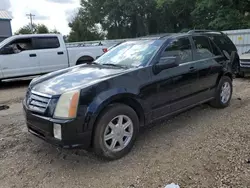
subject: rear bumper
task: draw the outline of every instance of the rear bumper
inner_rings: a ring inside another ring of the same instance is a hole
[[[24,104],[23,103],[24,115],[25,113],[27,127],[29,132],[39,138],[53,145],[65,148],[74,148],[76,147],[87,148],[90,146],[91,140],[91,135],[92,135],[91,131],[84,131],[83,127],[84,121],[82,118],[70,120],[61,120],[45,117],[35,114],[28,110]],[[61,140],[54,138],[53,127],[55,123],[61,125],[62,139],[63,140]]]

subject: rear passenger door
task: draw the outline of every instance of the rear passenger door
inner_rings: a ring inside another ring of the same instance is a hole
[[[60,43],[57,36],[44,36],[42,37],[38,37],[34,38],[34,43],[36,50],[37,48],[37,53],[39,53],[39,60],[42,73],[46,73],[62,69],[68,67],[68,58],[66,49],[64,46],[60,46]]]
[[[204,97],[206,98],[213,94],[213,90],[216,86],[217,79],[219,75],[222,70],[222,64],[224,60],[224,56],[223,56],[218,48],[208,37],[204,36],[193,36],[193,40],[195,48],[194,58],[196,61],[196,66],[198,70],[199,85],[198,83],[197,88],[200,92],[204,92],[205,96]]]

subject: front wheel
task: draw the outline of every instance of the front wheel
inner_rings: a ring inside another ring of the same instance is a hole
[[[211,106],[215,107],[216,108],[224,108],[229,106],[232,96],[233,89],[232,84],[232,79],[227,76],[223,76],[220,80],[220,81],[216,89],[215,96],[214,100],[210,102]]]
[[[107,107],[103,113],[102,113],[97,121],[94,137],[94,150],[97,155],[109,160],[113,160],[118,159],[126,155],[132,148],[136,139],[139,128],[139,120],[137,115],[135,111],[130,107],[126,105],[122,104],[114,104]]]

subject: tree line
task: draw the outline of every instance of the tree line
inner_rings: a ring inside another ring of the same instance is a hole
[[[26,25],[22,27],[16,32],[15,33],[16,35],[21,34],[41,34],[52,33],[56,33],[58,34],[61,33],[56,30],[57,29],[49,30],[47,26],[43,24],[33,24],[32,27],[29,23],[28,25]]]
[[[81,0],[81,7],[75,17],[69,25],[72,28],[69,36],[69,41],[79,41],[101,39],[105,37],[109,39],[123,38],[138,37],[152,34],[163,33],[181,32],[193,29],[208,29],[221,30],[242,29],[250,27],[250,0],[104,0]]]
[[[250,28],[250,0],[80,0],[81,6],[77,13],[69,24],[71,31],[67,38],[69,42],[106,39],[131,38],[161,33],[171,33],[182,32],[194,29],[203,29],[224,30],[241,29]],[[39,34],[39,25],[36,30]]]

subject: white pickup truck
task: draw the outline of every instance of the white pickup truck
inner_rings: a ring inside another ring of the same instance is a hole
[[[101,45],[83,45],[65,44],[64,40],[62,35],[58,34],[33,34],[31,35],[18,35],[10,37],[0,43],[0,80],[12,78],[23,77],[37,75],[47,73],[80,64],[85,63],[91,62],[101,55],[106,52],[108,47]]]

